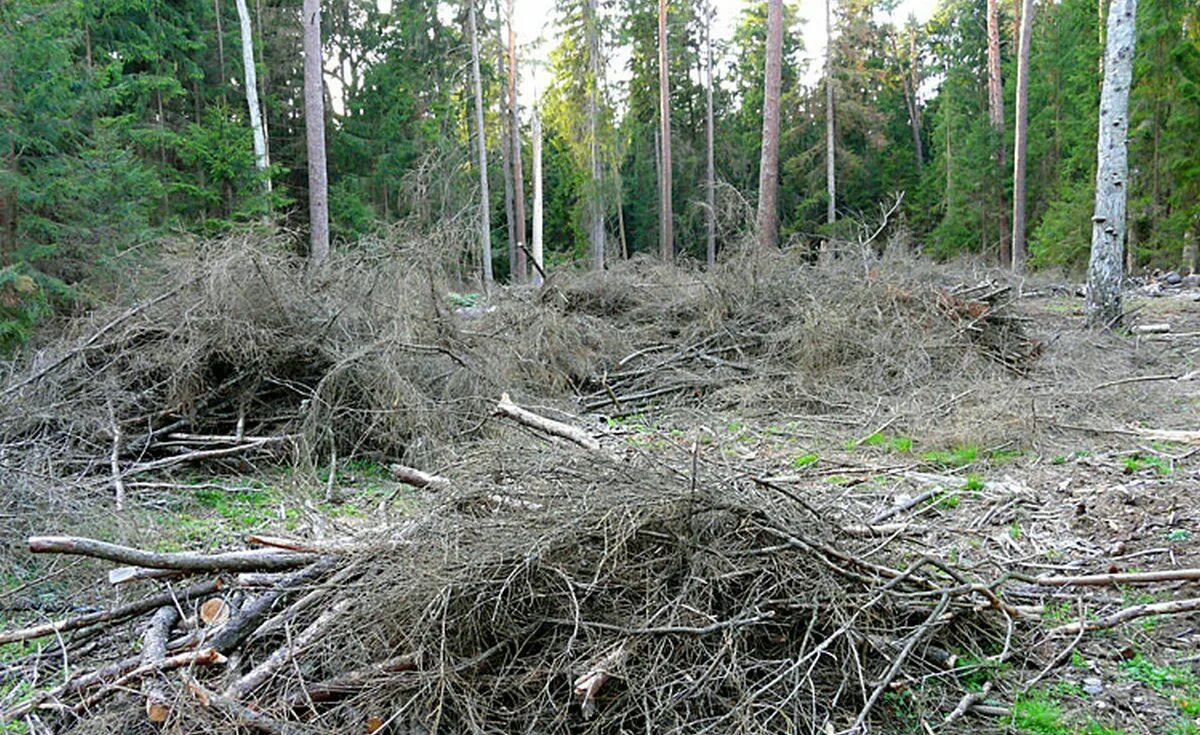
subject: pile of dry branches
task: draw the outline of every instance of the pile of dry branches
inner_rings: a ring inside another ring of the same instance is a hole
[[[463,469],[410,520],[356,537],[325,542],[249,537],[259,548],[212,555],[149,553],[86,539],[32,538],[31,551],[89,555],[122,564],[109,580],[144,587],[144,596],[122,606],[2,633],[3,642],[53,637],[45,652],[14,664],[33,686],[19,701],[5,703],[4,719],[26,721],[34,733],[60,726],[74,732],[134,732],[141,721],[164,722],[168,732],[262,731],[275,733],[430,732],[862,732],[868,722],[883,726],[908,706],[952,715],[964,692],[956,677],[1012,654],[1007,644],[1021,611],[1001,599],[995,585],[915,553],[904,539],[866,538],[833,508],[820,508],[763,479],[733,474],[693,452],[676,466],[638,455],[618,454],[586,433],[502,400],[496,412],[545,438],[533,442],[513,429],[502,429],[499,465]],[[974,664],[955,665],[967,653]]]

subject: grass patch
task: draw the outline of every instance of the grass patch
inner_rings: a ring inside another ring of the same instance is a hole
[[[958,446],[948,450],[938,450],[922,453],[920,458],[927,463],[943,468],[960,468],[971,464],[978,460],[979,450],[978,445],[971,444]]]
[[[795,468],[804,468],[819,462],[819,456],[814,453],[807,453],[794,458],[792,463]]]
[[[1123,463],[1123,469],[1126,474],[1135,474],[1145,470],[1152,470],[1160,476],[1166,476],[1171,474],[1172,469],[1169,463],[1160,457],[1154,456],[1144,456],[1140,454],[1134,454],[1124,458]]]
[[[1069,729],[1064,721],[1061,707],[1040,693],[1017,699],[1013,707],[1013,726],[1018,732],[1030,735],[1069,735]]]

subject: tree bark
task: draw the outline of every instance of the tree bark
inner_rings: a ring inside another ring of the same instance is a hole
[[[714,113],[713,90],[713,62],[712,29],[713,9],[710,1],[705,4],[705,34],[706,118],[705,123],[706,137],[706,262],[710,268],[714,266],[716,261],[715,162],[714,155]]]
[[[1003,175],[1007,168],[1007,155],[1005,139],[1005,125],[1003,91],[1001,73],[999,0],[987,0],[988,69],[989,121],[993,132],[994,142],[993,158],[999,175],[994,179],[998,188],[997,219],[999,242],[999,259],[1002,264],[1011,263],[1011,244],[1008,219],[1008,206],[1003,185]]]
[[[323,75],[321,39],[321,11],[320,0],[303,0],[304,24],[304,78],[305,120],[308,162],[310,231],[310,243],[312,264],[319,266],[326,261],[330,251],[325,133]]]
[[[487,167],[486,135],[484,127],[483,100],[479,59],[479,49],[476,17],[475,0],[467,0],[468,12],[468,32],[470,36],[473,91],[475,104],[475,118],[477,137],[478,163],[480,182],[480,215],[479,219],[481,254],[485,290],[490,292],[493,282],[491,243],[490,202]]]
[[[598,17],[596,0],[587,0],[585,7],[589,54],[590,79],[587,108],[589,146],[592,177],[592,189],[589,205],[589,232],[592,266],[594,270],[603,270],[605,258],[605,244],[604,205],[602,195],[602,168],[599,143],[599,96],[602,77],[601,70]]]
[[[543,256],[543,206],[542,167],[542,133],[540,115],[537,109],[534,108],[532,122],[532,185],[533,189],[532,236],[531,253],[533,261],[533,270],[532,275],[534,286],[541,286],[543,282],[544,265]]]
[[[757,217],[760,245],[765,248],[777,248],[779,243],[778,185],[779,181],[778,168],[780,124],[780,102],[782,71],[782,43],[783,9],[782,0],[768,0],[767,30],[764,83],[762,146],[760,164],[759,198]]]
[[[1121,293],[1122,257],[1126,220],[1128,165],[1127,160],[1128,100],[1132,77],[1136,34],[1136,0],[1111,0],[1108,19],[1104,77],[1100,102],[1095,205],[1085,313],[1091,327],[1110,327],[1119,323],[1122,315]]]
[[[836,181],[835,158],[835,119],[833,77],[833,44],[831,14],[832,0],[825,0],[826,47],[825,53],[826,129],[826,177],[827,199],[827,223],[831,224],[836,221]]]
[[[516,237],[513,194],[512,157],[512,143],[511,118],[509,112],[508,89],[507,84],[500,84],[501,147],[505,200],[506,230],[509,256],[510,272],[515,272]],[[497,70],[506,69],[506,51],[503,39],[499,37],[497,45]],[[500,2],[496,0],[495,7],[497,18],[502,17]]]
[[[1033,0],[1023,0],[1021,18],[1016,91],[1016,102],[1013,183],[1013,203],[1011,265],[1013,270],[1019,273],[1023,271],[1026,257],[1026,165],[1029,71],[1033,13]]]
[[[266,193],[270,195],[272,188],[271,180],[267,172],[269,161],[267,155],[265,126],[259,100],[251,21],[246,0],[236,0],[237,11],[239,15],[246,95],[250,122],[252,129],[256,166]]]
[[[316,555],[302,553],[255,551],[240,551],[212,554],[185,552],[154,552],[82,537],[60,536],[36,536],[28,538],[27,545],[31,553],[54,553],[84,556],[147,568],[180,570],[194,572],[249,571],[267,571],[289,569],[314,563]]]
[[[508,107],[510,118],[509,133],[511,149],[511,160],[513,180],[514,222],[513,229],[516,247],[511,263],[513,271],[510,277],[514,283],[524,283],[527,279],[524,183],[517,80],[516,32],[513,24],[514,12],[514,0],[508,0]]]
[[[658,15],[660,132],[661,155],[660,187],[660,256],[665,261],[670,263],[674,258],[672,188],[671,137],[670,95],[667,38],[667,0],[659,0]]]

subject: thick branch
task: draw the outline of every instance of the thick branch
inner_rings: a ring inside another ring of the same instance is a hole
[[[1082,630],[1087,631],[1101,630],[1115,627],[1129,621],[1143,617],[1184,613],[1200,610],[1200,598],[1190,598],[1159,603],[1136,605],[1120,610],[1106,617],[1095,620],[1083,620],[1054,628],[1049,631],[1051,635],[1058,635],[1078,633]]]
[[[529,428],[570,441],[586,449],[593,451],[600,451],[600,443],[594,438],[579,428],[535,414],[513,403],[505,392],[496,407],[495,413],[513,420]]]
[[[130,565],[160,569],[171,569],[189,571],[217,572],[264,571],[289,569],[313,563],[318,558],[313,554],[245,551],[207,555],[187,552],[165,553],[152,552],[81,537],[48,536],[28,538],[28,548],[33,553],[58,553],[88,556]]]
[[[302,705],[309,701],[316,702],[328,701],[361,689],[374,679],[391,674],[417,670],[417,658],[412,655],[404,655],[391,658],[317,683],[306,685],[304,689],[289,696],[286,701],[288,705],[294,707]]]
[[[323,613],[288,644],[277,649],[256,667],[228,687],[224,693],[225,697],[235,701],[241,699],[269,679],[275,672],[310,646],[328,630],[351,604],[352,600],[343,600]]]
[[[1104,586],[1126,584],[1141,584],[1171,581],[1200,581],[1200,568],[1164,570],[1134,573],[1119,573],[1073,576],[1044,576],[1037,579],[1038,584],[1044,586]]]

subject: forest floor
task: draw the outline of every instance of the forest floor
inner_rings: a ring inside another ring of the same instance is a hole
[[[1098,337],[1083,331],[1082,300],[1068,287],[1042,284],[1038,291],[1008,304],[1037,348],[1030,367],[1007,377],[947,376],[936,390],[908,392],[902,401],[865,401],[869,388],[849,398],[834,391],[800,400],[712,401],[712,395],[740,388],[713,382],[633,403],[604,380],[575,388],[579,402],[550,400],[534,409],[585,430],[618,457],[667,469],[679,477],[741,477],[875,529],[859,553],[870,557],[902,540],[899,560],[930,556],[977,577],[1002,578],[1004,599],[1034,613],[1000,626],[1001,633],[952,651],[942,673],[904,674],[889,683],[878,708],[884,733],[1000,732],[1030,735],[1198,735],[1200,723],[1200,612],[1143,616],[1102,630],[1066,635],[1053,629],[1131,607],[1199,597],[1197,580],[1149,584],[1049,587],[1036,578],[1200,568],[1200,448],[1154,430],[1196,430],[1200,407],[1196,359],[1200,352],[1200,290],[1181,289],[1156,298],[1130,293],[1133,324],[1168,323],[1170,333]],[[429,508],[432,494],[398,482],[387,458],[368,451],[340,462],[231,462],[179,471],[159,487],[146,482],[132,508],[107,521],[50,518],[24,519],[14,527],[93,534],[158,551],[217,551],[239,546],[248,533],[321,540],[362,537]],[[86,586],[103,567],[87,559],[78,565],[37,564],[11,543],[4,556],[15,561],[0,590],[0,629],[44,619],[49,612],[96,601]],[[494,454],[528,432],[514,428],[501,441],[467,442],[423,468],[469,484],[485,480],[505,491],[500,504],[534,505],[519,494],[527,477]],[[53,649],[25,641],[0,647],[0,710],[17,702],[37,684],[25,673]],[[952,679],[952,691],[979,692],[980,709],[946,722],[954,697],[933,710],[921,687]],[[685,335],[679,344],[654,345],[661,352],[686,352],[695,342]],[[6,732],[39,731],[27,719]],[[557,443],[541,435],[537,445],[554,451]],[[742,368],[716,352],[732,375]],[[625,367],[624,362],[603,367],[604,377]],[[823,733],[848,725],[834,717]],[[611,397],[611,406],[596,405],[595,395]],[[806,731],[776,723],[776,732]]]

